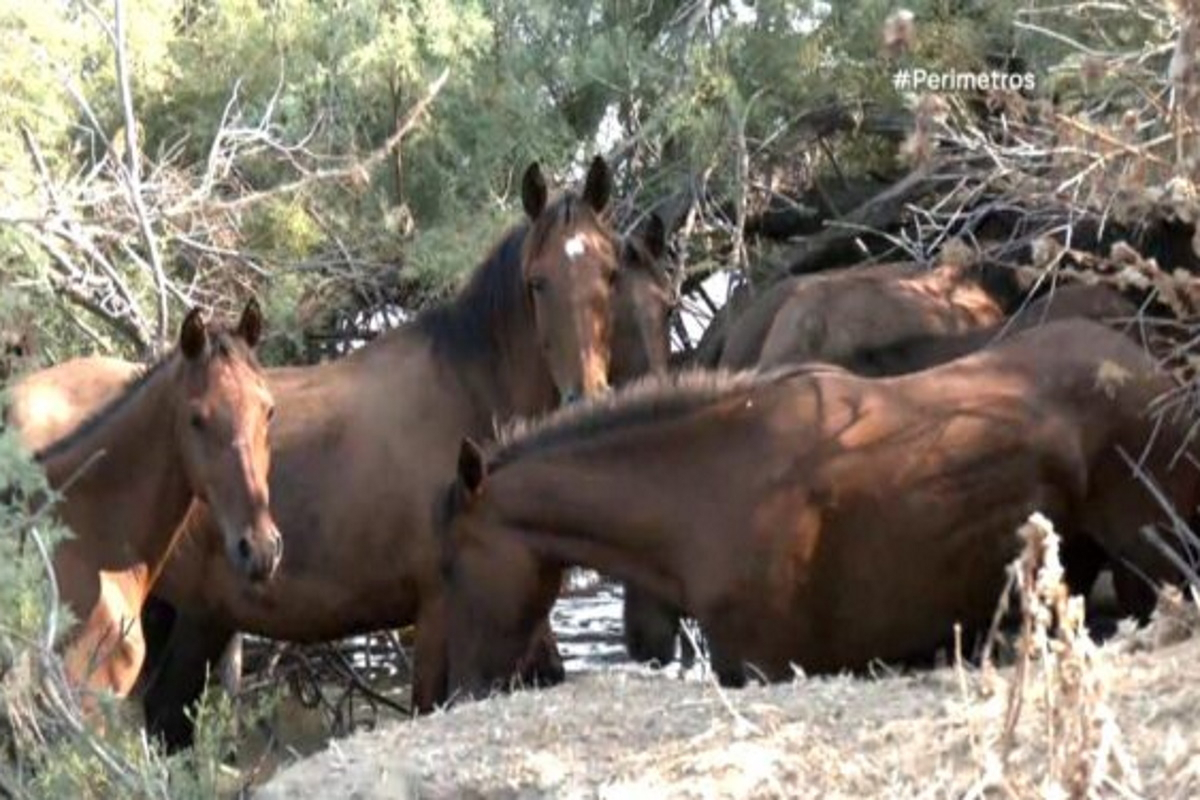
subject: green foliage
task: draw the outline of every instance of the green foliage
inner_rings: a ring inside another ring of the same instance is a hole
[[[252,209],[247,215],[243,228],[247,244],[257,252],[279,261],[299,261],[311,254],[323,239],[322,231],[302,205],[291,198],[280,197],[267,200]]]
[[[196,736],[194,746],[171,757],[166,763],[169,773],[173,798],[208,798],[228,796],[240,790],[235,772],[222,766],[237,749],[237,735],[239,730],[254,726],[270,718],[279,697],[273,692],[261,692],[249,706],[237,706],[222,692],[209,686],[193,714]]]
[[[262,363],[268,366],[280,366],[299,361],[304,345],[301,333],[302,325],[298,314],[304,295],[305,283],[299,273],[282,271],[272,277],[266,291],[261,296],[264,314],[270,325],[265,341],[259,346],[259,356]]]
[[[12,431],[4,430],[0,434],[0,492],[9,494],[12,502],[0,503],[0,670],[8,670],[15,664],[29,642],[37,639],[47,624],[50,605],[49,586],[40,552],[31,538],[36,535],[47,549],[52,548],[66,533],[46,519],[31,519],[24,509],[22,501],[45,495],[49,492],[43,471],[33,464]]]
[[[624,185],[644,187],[646,202],[679,191],[683,176],[706,174],[712,189],[726,193],[738,178],[736,145],[742,132],[755,169],[788,171],[814,145],[808,132],[790,127],[801,112],[834,98],[902,107],[907,100],[895,94],[890,76],[899,65],[980,70],[1008,54],[1020,56],[1042,77],[1075,55],[1064,41],[1036,32],[1050,3],[915,0],[912,49],[893,62],[881,55],[881,32],[893,0],[723,2],[589,0],[565,5],[552,0],[125,0],[137,132],[146,158],[172,153],[172,163],[196,177],[206,168],[221,123],[248,132],[270,116],[262,132],[281,142],[304,142],[303,155],[347,156],[379,147],[422,94],[429,80],[447,65],[453,72],[427,121],[351,192],[343,183],[320,184],[237,210],[222,220],[221,247],[243,250],[275,271],[292,273],[296,299],[328,277],[308,263],[345,247],[366,263],[405,263],[414,304],[439,296],[453,272],[468,269],[486,253],[495,218],[512,219],[515,177],[530,159],[565,169],[618,142],[639,140],[639,160],[632,161]],[[8,56],[0,69],[0,210],[7,216],[44,214],[47,197],[20,135],[22,126],[39,146],[55,179],[78,173],[106,157],[109,141],[121,152],[114,56],[100,16],[76,4],[0,0],[0,43]],[[253,146],[238,159],[235,182],[219,191],[263,191],[296,178],[294,154]],[[45,294],[45,254],[36,245],[0,227],[0,271]],[[844,173],[891,167],[894,144],[850,135],[828,143]],[[1161,18],[1102,19],[1106,47],[1163,35]],[[1097,18],[1114,13],[1098,7],[1076,21],[1052,19],[1054,32],[1092,42]],[[148,310],[154,305],[152,282],[119,250],[116,264]],[[78,339],[81,326],[61,323],[53,329],[59,353],[78,350],[62,340]],[[190,269],[166,241],[171,278],[186,285]],[[832,166],[823,152],[814,161],[817,172]],[[236,288],[259,282],[258,278],[221,284]],[[1073,79],[1071,70],[1056,72],[1058,82]]]
[[[252,707],[236,710],[224,695],[206,695],[197,712],[197,747],[169,759],[148,743],[130,704],[101,696],[96,718],[81,725],[77,700],[62,679],[61,664],[47,644],[47,635],[57,630],[56,645],[62,645],[72,625],[71,613],[55,598],[45,555],[68,534],[46,511],[30,514],[27,503],[39,497],[53,497],[41,469],[29,458],[11,429],[0,427],[0,697],[0,795],[55,800],[66,797],[210,798],[231,795],[239,788],[221,764],[234,747],[237,725],[253,724],[269,715],[275,696],[264,693]]]
[[[462,218],[459,224],[445,224],[418,234],[409,250],[408,265],[412,279],[433,296],[443,295],[457,287],[457,283],[487,255],[487,251],[515,221],[511,212],[497,210],[491,214],[480,214]]]

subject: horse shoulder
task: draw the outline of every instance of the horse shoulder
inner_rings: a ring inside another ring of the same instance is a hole
[[[76,686],[84,686],[93,691],[107,690],[119,696],[126,696],[135,682],[145,657],[145,643],[139,619],[140,605],[131,596],[126,576],[101,572],[99,597],[64,653],[64,662],[68,677]]]

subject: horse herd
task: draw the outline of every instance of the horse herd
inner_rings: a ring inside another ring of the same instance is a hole
[[[1192,516],[1200,499],[1200,474],[1187,456],[1188,421],[1148,411],[1175,384],[1136,341],[1135,308],[1110,289],[1072,285],[1033,299],[1007,269],[886,265],[784,280],[734,318],[701,364],[671,370],[667,322],[675,299],[664,267],[664,229],[656,217],[627,237],[617,236],[607,220],[612,181],[606,162],[596,158],[581,190],[552,199],[537,164],[526,170],[521,189],[526,220],[508,231],[454,299],[335,361],[308,367],[261,369],[252,355],[264,323],[253,300],[228,331],[187,315],[175,351],[150,368],[114,359],[82,358],[25,376],[11,387],[7,417],[61,496],[59,515],[76,536],[54,552],[56,586],[81,623],[66,649],[68,672],[81,686],[141,697],[149,727],[173,746],[188,742],[187,707],[237,631],[309,643],[416,624],[413,702],[419,712],[516,682],[557,683],[564,674],[548,619],[568,566],[589,566],[626,583],[625,636],[631,657],[664,663],[673,659],[681,615],[697,619],[722,684],[859,668],[874,660],[915,658],[942,644],[956,622],[974,629],[989,623],[1018,543],[1015,530],[1035,509],[1052,518],[1062,534],[1068,581],[1082,592],[1109,566],[1123,611],[1144,617],[1153,605],[1155,584],[1182,580],[1176,561],[1142,533]],[[1155,494],[1138,477],[1154,476]]]

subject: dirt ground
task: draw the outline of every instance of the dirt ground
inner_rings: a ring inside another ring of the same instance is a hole
[[[515,693],[330,743],[325,751],[285,768],[256,793],[259,798],[552,797],[572,798],[931,797],[1200,797],[1200,639],[1196,605],[1186,602],[1142,632],[1125,631],[1087,657],[1084,668],[1067,658],[1055,678],[1036,661],[1026,675],[1019,717],[1008,740],[1004,737],[1016,672],[944,669],[912,675],[799,679],[790,684],[722,692],[712,684],[612,671],[577,676],[556,689]]]

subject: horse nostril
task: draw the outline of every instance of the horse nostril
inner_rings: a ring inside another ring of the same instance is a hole
[[[249,561],[251,557],[251,548],[248,540],[244,537],[239,539],[237,547],[239,557],[244,561]]]

